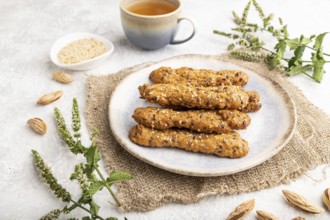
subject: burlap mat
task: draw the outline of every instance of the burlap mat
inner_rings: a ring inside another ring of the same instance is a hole
[[[145,211],[154,209],[166,203],[192,203],[210,195],[236,194],[244,192],[255,191],[290,182],[317,165],[330,162],[330,117],[308,101],[299,90],[277,71],[269,71],[265,64],[246,62],[234,59],[225,55],[217,58],[224,61],[229,61],[241,66],[252,70],[260,74],[269,76],[283,86],[292,97],[297,108],[297,127],[293,137],[282,151],[272,158],[258,166],[237,174],[220,177],[191,177],[172,173],[156,168],[137,159],[124,150],[116,141],[111,132],[108,121],[108,109],[109,97],[119,81],[139,67],[135,67],[123,70],[116,74],[105,76],[89,76],[87,80],[88,92],[86,111],[87,125],[89,130],[96,128],[100,130],[100,135],[97,142],[102,154],[104,163],[107,170],[116,169],[129,171],[134,176],[133,180],[118,185],[118,196],[124,211]]]

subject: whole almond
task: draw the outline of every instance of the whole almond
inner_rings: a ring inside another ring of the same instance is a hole
[[[292,220],[307,220],[303,217],[298,216],[298,217],[293,218]]]
[[[288,190],[282,190],[283,193],[289,203],[298,208],[304,211],[317,214],[323,212],[324,210],[320,207],[314,204],[301,195],[298,194]]]
[[[67,84],[75,80],[74,79],[70,74],[69,74],[65,72],[56,71],[52,73],[53,79],[57,81],[62,83]]]
[[[322,199],[323,197],[323,201],[324,203],[328,209],[329,211],[330,209],[330,188],[328,188],[324,191],[323,195]]]
[[[47,126],[45,122],[42,119],[38,118],[32,118],[28,120],[27,123],[34,131],[40,134],[45,134],[47,130]]]
[[[256,212],[258,216],[258,219],[261,220],[279,220],[279,218],[270,213],[260,210],[257,210]]]
[[[243,203],[242,203],[233,210],[226,219],[227,220],[240,220],[242,219],[250,213],[253,209],[255,204],[255,200],[254,199],[247,201]]]
[[[46,94],[39,98],[39,101],[38,99],[37,104],[44,105],[50,104],[51,103],[57,100],[63,95],[63,91],[56,91],[54,92],[53,92]]]

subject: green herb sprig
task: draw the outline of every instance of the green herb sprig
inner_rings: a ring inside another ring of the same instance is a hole
[[[104,218],[98,215],[100,207],[93,199],[93,197],[96,193],[104,188],[107,189],[118,206],[121,205],[118,199],[111,188],[112,185],[119,182],[130,180],[132,177],[128,172],[122,171],[112,171],[108,177],[105,177],[101,172],[99,168],[100,155],[97,147],[95,143],[95,139],[98,135],[98,131],[95,129],[90,138],[91,142],[89,147],[86,147],[82,144],[80,131],[81,125],[80,115],[77,100],[73,98],[72,117],[72,125],[73,137],[71,134],[59,109],[55,107],[54,112],[60,137],[68,147],[73,154],[82,154],[87,162],[83,163],[78,163],[75,168],[69,180],[76,180],[82,190],[82,194],[78,200],[74,200],[68,190],[58,183],[58,181],[40,155],[36,150],[32,150],[33,159],[36,167],[43,179],[48,185],[56,197],[67,203],[64,208],[52,210],[47,214],[39,219],[44,220],[58,219],[61,214],[67,214],[78,207],[90,214],[82,218],[84,220],[92,220],[96,219],[105,220],[113,220],[118,219],[113,217]]]
[[[234,41],[228,47],[232,56],[249,61],[265,61],[268,65],[270,69],[278,68],[286,72],[290,77],[301,73],[304,74],[317,82],[321,82],[325,73],[324,66],[325,64],[330,62],[330,60],[325,60],[325,56],[330,56],[330,54],[323,53],[323,39],[329,32],[322,33],[318,35],[312,35],[308,37],[302,36],[295,38],[290,38],[287,25],[285,25],[280,17],[278,21],[279,23],[277,28],[272,22],[273,20],[273,13],[266,16],[263,10],[257,0],[249,0],[243,11],[242,16],[238,16],[237,12],[232,12],[233,20],[237,27],[232,28],[233,33],[229,33],[217,30],[214,30],[213,33],[225,37],[232,39]],[[273,50],[270,50],[265,47],[265,42],[256,36],[264,32],[268,32],[278,41]],[[261,20],[261,24],[249,22],[248,17],[251,6],[252,4],[257,12]],[[310,54],[310,60],[303,60],[303,56],[309,52]],[[293,52],[291,56],[286,55],[288,50]]]

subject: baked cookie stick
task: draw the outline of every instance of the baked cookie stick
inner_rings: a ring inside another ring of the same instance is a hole
[[[242,110],[249,102],[249,96],[247,92],[243,90],[240,86],[230,86],[208,87],[194,87],[189,85],[181,84],[176,85],[172,84],[144,84],[143,86],[139,86],[139,90],[141,97],[151,102],[159,104],[165,106],[181,106],[189,108],[214,109],[231,109]]]
[[[150,147],[171,147],[180,148],[188,151],[204,153],[209,154],[213,154],[220,157],[238,158],[243,157],[247,154],[249,150],[248,143],[243,139],[242,139],[238,133],[234,132],[227,134],[212,134],[196,133],[183,130],[167,129],[169,130],[154,130],[146,127],[142,125],[137,125],[132,127],[129,133],[129,137],[131,141],[139,145]]]
[[[217,71],[206,69],[194,69],[186,67],[176,68],[178,69],[173,69],[169,67],[161,67],[153,71],[152,71],[149,77],[153,83],[172,84],[177,84],[178,82],[183,83],[188,83],[195,86],[204,86],[208,87],[211,86],[232,85],[236,85],[241,86],[245,85],[248,81],[248,76],[244,72],[237,70],[223,70]]]
[[[249,97],[249,99],[248,103],[244,108],[240,109],[241,111],[246,112],[255,112],[259,110],[262,106],[262,104],[260,102],[260,96],[258,92],[251,90],[245,90]],[[215,92],[219,91],[219,87],[207,87],[211,90]]]
[[[262,106],[261,102],[260,101],[260,96],[258,92],[251,90],[252,91],[246,90],[245,90],[249,97],[248,102],[248,103],[244,108],[240,109],[240,111],[245,112],[255,112],[259,110]],[[221,87],[208,87],[211,91],[218,92]],[[183,109],[179,107],[181,106],[171,106],[171,108],[174,108],[178,110],[182,110]]]
[[[242,111],[245,112],[255,112],[259,110],[262,106],[262,105],[260,101],[260,95],[255,91],[247,91],[247,92],[249,96],[249,101],[248,105],[243,108]]]
[[[136,122],[150,128],[161,130],[172,128],[183,128],[191,130],[191,131],[207,133],[228,133],[233,131],[233,129],[245,129],[250,123],[250,117],[245,113],[235,110],[198,110],[176,111],[169,108],[163,108],[148,107],[144,108],[139,108],[135,109],[133,116]]]

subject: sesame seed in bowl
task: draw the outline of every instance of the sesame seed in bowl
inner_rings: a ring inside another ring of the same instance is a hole
[[[57,40],[53,45],[50,52],[50,58],[53,63],[59,67],[74,70],[87,70],[92,69],[104,62],[109,57],[112,52],[114,48],[113,44],[108,40],[98,35],[87,33],[72,33],[74,34],[69,34]]]

